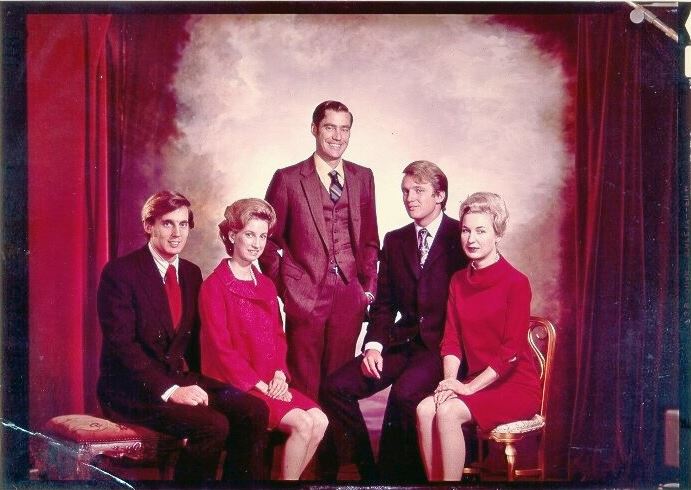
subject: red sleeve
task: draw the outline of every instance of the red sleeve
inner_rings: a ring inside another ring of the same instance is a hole
[[[203,283],[200,293],[199,306],[201,321],[200,339],[201,343],[202,372],[206,375],[229,383],[242,390],[249,391],[262,379],[246,359],[246,349],[243,348],[240,334],[227,309],[222,286],[212,277]]]
[[[519,358],[525,350],[524,346],[526,341],[529,322],[531,298],[532,294],[529,282],[523,275],[519,280],[514,281],[510,286],[507,299],[507,309],[505,317],[505,324],[498,327],[503,329],[503,338],[497,353],[491,360],[489,364],[500,377],[505,375],[517,365]]]
[[[447,302],[444,332],[441,344],[441,356],[453,355],[462,360],[462,349],[460,332],[461,326],[457,316],[458,307],[456,301],[456,291],[458,282],[455,275],[451,281]]]

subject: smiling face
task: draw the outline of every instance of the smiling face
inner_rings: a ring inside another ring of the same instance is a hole
[[[318,156],[328,163],[333,163],[334,167],[348,146],[351,126],[351,118],[349,112],[339,111],[328,109],[317,127],[314,123],[311,126],[311,131],[315,138],[316,142],[316,152]]]
[[[403,200],[407,213],[415,222],[419,226],[426,226],[434,220],[438,216],[442,209],[442,205],[445,195],[444,191],[435,192],[431,183],[427,182],[417,182],[411,175],[405,175],[402,182],[401,187]]]
[[[149,236],[149,242],[157,253],[168,262],[172,262],[177,254],[181,252],[185,246],[189,233],[190,226],[189,219],[189,210],[185,205],[155,219],[153,223],[144,222],[144,230]]]
[[[229,237],[233,244],[233,259],[239,264],[243,266],[247,266],[260,257],[263,252],[267,241],[269,225],[266,221],[257,219],[250,219],[247,223],[244,228],[237,232],[230,232]]]
[[[491,214],[482,212],[468,212],[463,217],[461,228],[461,244],[465,253],[474,264],[476,268],[481,268],[491,264],[496,260],[497,254],[497,244],[502,238],[496,234],[493,225],[493,219]]]

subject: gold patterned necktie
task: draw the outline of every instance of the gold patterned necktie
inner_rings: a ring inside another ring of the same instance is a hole
[[[429,251],[429,247],[427,239],[429,235],[429,231],[425,228],[421,228],[418,232],[418,250],[420,262],[419,261],[420,267],[423,267],[425,261]]]

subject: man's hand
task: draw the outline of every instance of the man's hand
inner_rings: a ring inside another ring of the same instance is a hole
[[[208,406],[208,395],[202,388],[197,385],[189,385],[191,386],[178,387],[170,396],[169,401],[179,404],[192,406],[203,405]]]
[[[383,368],[383,358],[380,352],[375,349],[369,349],[365,351],[361,365],[361,370],[366,377],[380,379]]]

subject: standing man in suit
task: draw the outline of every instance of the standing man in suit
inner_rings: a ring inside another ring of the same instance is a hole
[[[191,370],[198,360],[190,348],[197,345],[199,322],[197,300],[202,277],[199,267],[179,256],[194,225],[190,202],[180,193],[163,191],[152,195],[142,207],[142,223],[149,241],[143,248],[108,263],[103,270],[98,289],[98,313],[103,335],[98,394],[104,412],[113,419],[140,424],[189,441],[177,465],[175,477],[177,481],[200,481],[214,479],[221,451],[228,448],[224,479],[266,479],[263,456],[267,439],[268,409],[262,401],[237,389]]]
[[[378,277],[377,296],[371,308],[363,354],[330,376],[325,385],[322,407],[334,426],[334,431],[343,435],[339,448],[342,459],[344,454],[351,453],[362,474],[375,464],[365,422],[357,401],[391,386],[383,423],[379,455],[379,476],[387,482],[426,481],[417,448],[415,421],[417,404],[435,388],[442,371],[439,347],[443,332],[449,281],[454,272],[465,266],[467,260],[460,248],[459,222],[444,213],[448,190],[448,179],[438,166],[428,161],[415,161],[405,168],[401,187],[405,209],[414,222],[386,234],[381,254]]]
[[[354,357],[356,344],[364,319],[366,307],[375,297],[377,259],[379,244],[375,204],[375,190],[372,170],[342,159],[348,144],[354,117],[345,105],[336,101],[325,101],[317,106],[312,115],[311,132],[315,139],[316,150],[310,157],[299,163],[276,171],[267,190],[266,199],[276,209],[277,221],[276,228],[259,260],[264,273],[274,281],[285,307],[288,348],[287,362],[296,388],[315,400],[319,399],[322,380]],[[321,468],[322,477],[329,478],[329,469]]]

